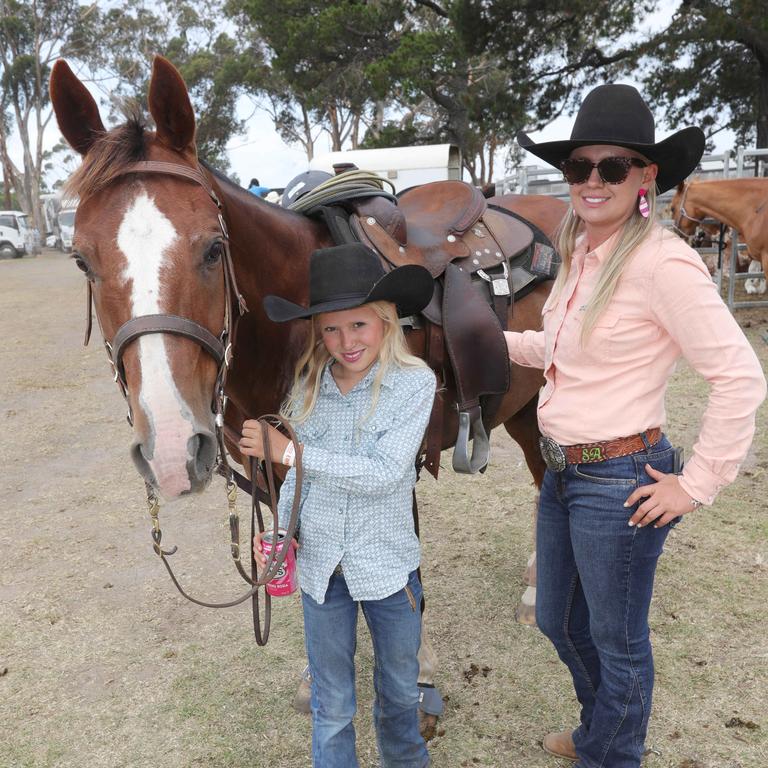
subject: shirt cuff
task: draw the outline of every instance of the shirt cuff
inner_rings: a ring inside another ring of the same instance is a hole
[[[720,490],[728,484],[723,478],[713,473],[698,463],[695,456],[685,464],[683,472],[679,478],[680,484],[683,489],[691,498],[699,501],[705,505],[711,505],[715,499]]]

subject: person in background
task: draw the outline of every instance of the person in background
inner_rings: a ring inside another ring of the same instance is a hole
[[[257,196],[263,198],[270,192],[270,188],[261,186],[257,178],[252,178],[248,187],[248,191]]]
[[[677,185],[693,171],[704,153],[703,131],[692,126],[656,143],[654,117],[638,92],[628,85],[606,84],[593,89],[581,104],[569,140],[537,143],[520,131],[519,145],[560,170],[570,186],[570,208],[561,225],[556,245],[562,257],[561,270],[543,310],[542,332],[505,333],[510,357],[517,364],[543,368],[545,377],[538,404],[542,451],[548,467],[541,491],[537,525],[537,622],[569,670],[581,709],[580,724],[573,730],[546,734],[542,743],[546,752],[575,761],[577,768],[639,768],[643,754],[655,680],[648,617],[656,567],[669,531],[684,515],[712,504],[721,488],[734,480],[754,435],[756,410],[766,395],[766,381],[755,353],[722,300],[698,254],[655,220],[656,195]],[[710,383],[711,391],[691,460],[684,464],[663,433],[665,389],[681,355]]]

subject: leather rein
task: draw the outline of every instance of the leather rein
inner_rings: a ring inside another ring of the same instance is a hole
[[[224,439],[224,415],[227,398],[224,391],[228,371],[231,364],[238,319],[249,309],[237,286],[222,204],[201,170],[175,163],[156,161],[138,161],[126,167],[119,175],[150,173],[176,176],[201,185],[217,208],[223,248],[222,264],[225,294],[225,311],[223,329],[218,337],[193,320],[170,314],[151,314],[131,318],[119,327],[111,341],[107,340],[101,328],[108,359],[114,373],[114,379],[127,403],[128,387],[122,358],[127,347],[142,336],[150,334],[171,334],[191,339],[214,359],[218,368],[212,399],[217,447],[217,472],[225,478],[229,513],[230,551],[238,573],[251,587],[246,593],[231,601],[216,603],[204,601],[190,596],[182,587],[167,559],[177,551],[177,547],[162,548],[162,532],[159,521],[160,502],[152,486],[146,482],[147,503],[152,523],[151,533],[154,551],[161,559],[177,589],[185,598],[198,605],[213,608],[228,608],[252,598],[254,631],[257,644],[264,645],[268,640],[271,616],[271,596],[265,591],[264,626],[262,632],[258,596],[259,590],[275,577],[285,561],[296,529],[303,476],[299,442],[290,424],[277,415],[271,414],[258,418],[265,426],[271,422],[282,425],[296,448],[296,466],[297,482],[284,546],[270,551],[263,573],[259,577],[249,544],[251,574],[246,573],[241,560],[240,523],[236,506],[237,484],[246,488],[248,483],[229,466]],[[263,429],[264,462],[250,461],[251,477],[251,542],[255,533],[256,521],[260,532],[265,531],[259,500],[270,508],[276,542],[278,529],[277,502],[278,497],[272,466],[267,430]],[[88,345],[92,329],[93,301],[92,280],[87,283],[87,312],[84,344]],[[133,415],[128,403],[128,423],[133,425]],[[259,486],[257,478],[260,472],[266,493]],[[234,310],[234,298],[237,302],[237,315]]]

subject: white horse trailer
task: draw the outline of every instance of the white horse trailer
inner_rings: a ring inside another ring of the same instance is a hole
[[[394,184],[396,192],[400,192],[410,187],[430,182],[449,179],[460,180],[462,175],[460,148],[450,144],[442,144],[333,152],[315,157],[309,164],[310,170],[321,170],[334,174],[334,164],[352,163],[361,170],[375,172]]]

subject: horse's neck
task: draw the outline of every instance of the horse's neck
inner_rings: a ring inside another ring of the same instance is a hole
[[[318,225],[307,218],[294,214],[258,199],[248,193],[242,192],[225,200],[229,223],[231,242],[236,269],[246,300],[260,303],[265,295],[289,293],[296,294],[305,285],[308,278],[308,263],[310,252],[319,246],[320,238]]]
[[[751,181],[741,179],[695,183],[690,185],[687,200],[708,215],[729,226],[743,231],[747,222],[755,208],[765,202],[768,192],[768,185],[756,183],[743,183]]]
[[[304,324],[271,322],[264,314],[263,303],[265,295],[276,294],[298,302],[307,291],[309,254],[324,243],[321,227],[310,220],[283,210],[236,188],[222,187],[222,196],[227,214],[233,263],[239,289],[250,311],[240,321],[234,351],[235,364],[227,392],[243,413],[252,415],[276,410],[290,386],[295,361],[304,343],[306,331]]]

